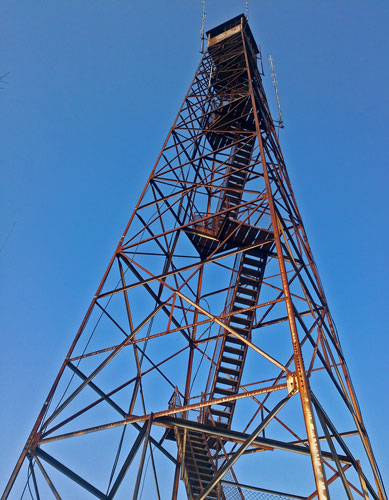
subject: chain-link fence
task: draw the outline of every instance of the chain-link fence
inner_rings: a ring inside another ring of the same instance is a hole
[[[303,499],[303,497],[275,492],[272,492],[268,490],[241,485],[238,485],[232,482],[226,481],[221,481],[221,486],[224,496],[226,500],[280,500]]]

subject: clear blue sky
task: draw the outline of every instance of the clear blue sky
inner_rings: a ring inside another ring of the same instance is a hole
[[[2,0],[0,5],[1,31],[0,75],[9,72],[0,94],[1,207],[0,234],[2,363],[0,369],[2,445],[0,449],[0,490],[15,462],[150,171],[199,61],[200,0],[92,0],[20,1]],[[270,52],[275,61],[286,128],[281,133],[281,145],[331,309],[334,316],[379,465],[385,481],[388,476],[388,309],[388,152],[387,148],[388,100],[388,47],[389,5],[388,0],[250,0],[250,24],[264,54],[267,93],[274,96],[267,61]],[[207,30],[244,11],[244,0],[207,0]]]

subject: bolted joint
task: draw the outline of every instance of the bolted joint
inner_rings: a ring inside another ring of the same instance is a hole
[[[286,376],[287,385],[288,393],[291,396],[296,394],[299,392],[298,385],[297,376],[295,372],[288,372]]]

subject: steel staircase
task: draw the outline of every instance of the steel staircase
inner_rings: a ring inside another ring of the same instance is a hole
[[[256,311],[252,308],[257,304],[267,260],[267,254],[255,248],[242,254],[239,265],[232,299],[229,309],[230,314],[227,325],[247,340],[251,340],[251,332]],[[226,331],[226,335],[223,339],[215,372],[211,391],[210,399],[232,395],[238,393],[248,347],[244,342]],[[235,405],[235,401],[211,406],[209,412],[214,423],[225,428],[230,428]]]
[[[226,181],[224,187],[224,195],[221,199],[218,211],[229,209],[228,215],[228,219],[236,219],[238,212],[236,208],[241,202],[244,188],[249,174],[248,170],[254,145],[254,139],[250,139],[249,141],[236,145],[234,149],[234,153],[232,157],[232,164],[228,167]]]
[[[182,459],[182,475],[189,499],[196,498],[200,493],[211,481],[215,471],[209,451],[208,445],[203,434],[192,430],[186,432],[185,437],[182,431],[179,435],[177,440],[181,449]],[[206,498],[210,500],[224,500],[225,498],[220,491],[218,493],[216,489],[210,492]]]

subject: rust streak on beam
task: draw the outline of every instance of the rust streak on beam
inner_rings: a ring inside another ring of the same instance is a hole
[[[287,384],[279,384],[281,385],[267,387],[255,390],[224,397],[187,405],[171,409],[158,412],[154,412],[153,417],[154,419],[188,411],[195,410],[213,405],[220,404],[266,393],[282,390],[287,390]],[[151,418],[151,414],[140,416],[130,416],[123,420],[117,421],[102,425],[88,428],[60,435],[40,439],[38,444],[42,444],[78,436],[90,433],[113,428],[120,426],[127,425],[136,422],[144,422]]]

